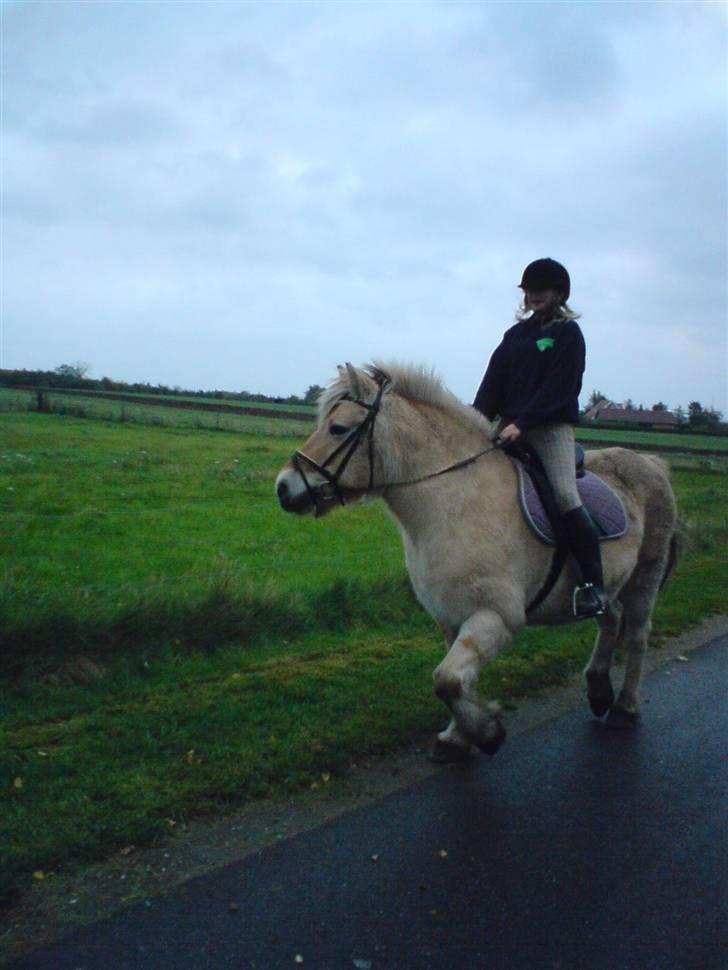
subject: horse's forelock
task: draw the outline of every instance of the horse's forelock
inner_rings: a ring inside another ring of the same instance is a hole
[[[319,422],[327,414],[336,403],[349,393],[345,382],[340,378],[335,381],[320,394],[317,403]]]

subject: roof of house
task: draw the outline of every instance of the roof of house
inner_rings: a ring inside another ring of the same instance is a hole
[[[671,411],[659,410],[630,409],[606,400],[601,400],[585,413],[585,419],[593,421],[600,420],[631,424],[646,424],[671,426],[679,424],[677,418]]]

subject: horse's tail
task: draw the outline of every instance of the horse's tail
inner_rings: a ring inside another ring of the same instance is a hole
[[[668,554],[659,588],[661,591],[677,563],[684,553],[687,546],[687,538],[685,530],[682,524],[678,521],[672,534],[669,545]]]
[[[667,556],[659,587],[661,591],[688,546],[687,529],[675,510],[675,522],[670,539]],[[670,485],[671,471],[669,464],[662,458],[654,454],[646,454],[645,457],[658,467],[667,480],[667,488],[674,504],[674,494]]]

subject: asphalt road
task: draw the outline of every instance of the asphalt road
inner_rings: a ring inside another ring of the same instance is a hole
[[[493,758],[449,768],[379,802],[183,885],[167,898],[135,906],[13,963],[12,970],[197,970],[202,968],[352,970],[724,970],[728,965],[728,857],[725,823],[726,742],[728,721],[728,637],[724,636],[647,676],[643,693],[647,701],[643,726],[635,733],[609,733],[581,707],[514,738]]]

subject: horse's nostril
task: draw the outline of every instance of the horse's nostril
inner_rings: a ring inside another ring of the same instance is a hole
[[[282,479],[278,484],[276,490],[279,500],[285,499],[288,495],[289,490],[287,483]]]

